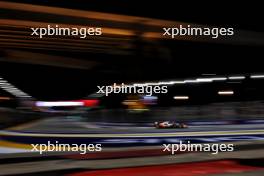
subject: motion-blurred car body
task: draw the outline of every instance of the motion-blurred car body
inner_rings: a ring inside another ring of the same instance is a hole
[[[154,125],[156,128],[188,128],[188,127],[187,125],[183,123],[179,123],[168,121],[165,121],[161,122],[155,122]]]

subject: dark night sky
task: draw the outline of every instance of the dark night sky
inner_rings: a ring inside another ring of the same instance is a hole
[[[23,3],[27,2],[33,4],[38,4],[50,6],[65,7],[65,8],[80,9],[104,12],[108,12],[118,14],[124,14],[136,16],[152,17],[152,18],[176,20],[192,23],[196,23],[218,25],[230,26],[241,29],[246,29],[259,31],[263,31],[263,10],[261,1],[253,0],[255,1],[230,1],[226,0],[220,1],[198,1],[194,0],[184,1],[173,1],[169,0],[157,1],[149,1],[135,0],[131,1],[115,0],[67,0],[69,1],[61,0],[48,0],[44,1],[24,0]],[[20,2],[22,1],[16,0],[14,2]]]
[[[84,52],[81,53],[69,51],[45,51],[45,53],[63,56],[69,56],[84,59],[90,59],[100,64],[89,70],[72,69],[47,66],[1,62],[0,65],[0,75],[21,89],[33,96],[40,99],[68,99],[81,98],[97,90],[95,85],[105,85],[115,82],[145,81],[195,77],[199,76],[203,73],[216,73],[220,75],[231,74],[246,74],[259,72],[264,73],[262,63],[263,47],[206,43],[175,41],[163,41],[158,44],[152,43],[143,44],[143,51],[126,56],[104,53],[103,54]],[[92,0],[54,0],[38,1],[26,0],[22,3],[28,3],[69,8],[138,16],[172,20],[229,27],[233,27],[236,29],[246,29],[252,31],[259,31],[263,32],[263,17],[260,2],[239,2],[221,1],[217,2],[197,1],[174,1],[170,0],[156,1],[146,1],[144,2],[136,0],[131,1],[111,0],[98,1]],[[261,89],[263,82],[256,83],[248,83],[241,85],[239,89],[250,89],[258,87]],[[170,56],[165,57],[162,48],[169,52]],[[24,18],[16,14],[9,17],[12,18]],[[146,57],[145,50],[151,51]],[[5,51],[1,51],[1,55],[5,56]],[[202,89],[196,89],[202,91]]]

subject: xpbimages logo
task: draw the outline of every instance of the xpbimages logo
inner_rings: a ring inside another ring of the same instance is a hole
[[[169,28],[164,27],[163,29],[164,31],[163,36],[168,36],[172,38],[174,38],[177,36],[211,36],[211,38],[215,39],[219,37],[220,36],[233,36],[234,34],[234,29],[232,28],[221,28],[213,27],[215,28],[203,27],[194,27],[190,25],[185,26],[181,25],[180,25],[176,27],[167,27]]]
[[[183,143],[183,141],[178,142],[180,143],[174,144],[163,144],[163,152],[169,152],[173,155],[174,155],[178,152],[210,152],[213,154],[217,154],[220,152],[230,152],[234,151],[234,144],[217,144],[219,143],[212,144],[208,143],[196,144],[198,143],[193,144],[189,141],[186,142],[188,143]]]
[[[164,94],[168,92],[168,86],[164,85],[163,86],[155,85],[141,85],[143,84],[126,85],[123,83],[120,85],[119,85],[115,83],[111,86],[97,86],[98,89],[97,93],[100,94],[104,94],[107,96],[112,93],[116,94],[120,93],[125,94],[144,94],[147,96],[151,96],[154,94]]]
[[[41,154],[43,154],[45,152],[77,152],[81,154],[85,154],[88,152],[95,152],[102,151],[102,144],[71,144],[59,143],[59,141],[55,141],[54,143],[50,141],[47,141],[47,143],[37,144],[31,144],[32,149],[30,150],[33,152],[38,152]]]
[[[78,36],[81,38],[85,38],[88,36],[93,36],[102,35],[102,28],[98,27],[97,28],[91,27],[87,28],[83,27],[82,28],[72,27],[71,28],[67,27],[59,27],[59,25],[51,26],[52,25],[47,25],[47,27],[35,28],[31,28],[32,32],[31,35],[34,36],[38,36],[39,38],[43,38],[43,36]]]

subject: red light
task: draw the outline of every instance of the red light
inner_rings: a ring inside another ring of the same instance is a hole
[[[91,100],[78,100],[79,102],[83,102],[84,104],[84,106],[89,107],[94,107],[99,105],[99,100],[93,99],[89,99]]]

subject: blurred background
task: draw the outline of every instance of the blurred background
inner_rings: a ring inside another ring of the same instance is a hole
[[[221,2],[213,4],[208,2],[172,2],[168,0],[154,2],[107,0],[109,1],[77,0],[63,1],[59,0],[33,1],[29,0],[17,1],[0,1],[0,171],[0,175],[54,175],[87,176],[99,175],[116,176],[123,174],[137,176],[143,175],[154,176],[158,175],[197,176],[202,175],[227,176],[231,175],[246,176],[262,176],[264,172],[264,91],[264,71],[262,61],[264,42],[262,5],[254,2]],[[216,27],[234,28],[235,36],[226,36],[215,39],[204,36],[181,36],[173,39],[163,36],[163,27],[175,27],[186,24]],[[162,144],[177,143],[180,141],[196,143],[232,143],[235,147],[234,152],[223,152],[216,155],[206,152],[184,152],[173,155],[163,151]],[[74,36],[45,36],[41,39],[31,35],[31,28],[46,27],[48,25],[70,27],[101,27],[103,32],[102,36],[88,36],[84,39]],[[83,155],[67,152],[48,152],[41,155],[36,152],[31,152],[31,144],[42,144],[48,141],[73,144],[102,143],[103,152],[93,152]],[[168,86],[168,93],[149,96],[142,94],[112,94],[108,96],[97,94],[98,86],[107,86],[116,83]],[[187,124],[187,129],[156,129],[153,124],[157,121],[167,121]]]

